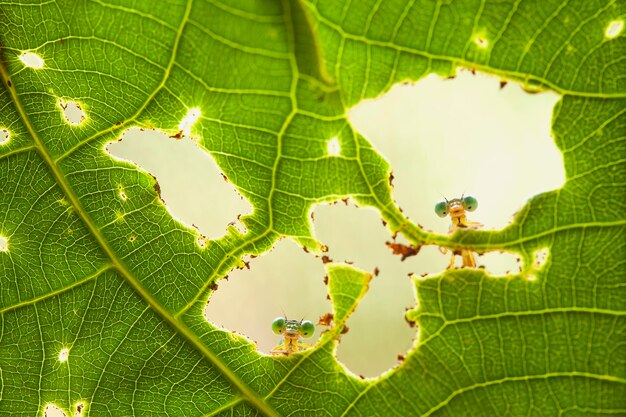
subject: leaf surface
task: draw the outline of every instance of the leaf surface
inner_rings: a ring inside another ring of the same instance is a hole
[[[0,414],[41,415],[49,402],[73,411],[80,402],[90,415],[475,415],[626,415],[625,302],[626,182],[626,79],[623,68],[626,40],[623,34],[609,40],[604,33],[609,22],[626,16],[623,2],[535,2],[294,1],[191,1],[137,2],[78,1],[0,2],[0,128],[10,132],[9,141],[0,145],[0,235],[6,238],[6,248],[0,252]],[[378,210],[392,232],[403,233],[414,245],[431,244],[482,251],[505,249],[521,253],[525,268],[518,277],[497,280],[479,271],[462,270],[415,282],[418,306],[407,315],[419,325],[419,340],[402,365],[377,379],[363,380],[345,371],[333,356],[340,330],[366,291],[370,275],[348,265],[327,265],[336,322],[315,348],[290,357],[265,357],[248,341],[206,323],[201,314],[213,284],[249,254],[264,254],[281,237],[291,238],[315,252],[320,250],[307,216],[313,204],[348,197]],[[346,110],[364,98],[379,96],[396,82],[418,79],[432,72],[449,77],[461,65],[523,83],[530,89],[552,89],[564,96],[554,110],[553,135],[564,156],[567,181],[562,189],[533,197],[510,226],[501,231],[458,233],[450,237],[430,234],[403,216],[392,200],[388,164],[347,122]],[[198,233],[173,219],[160,199],[155,179],[128,163],[113,159],[104,149],[130,127],[159,128],[175,136],[180,122],[193,107],[203,114],[191,131],[240,193],[253,204],[254,213],[244,218],[247,234],[231,228],[224,237],[198,246]],[[59,102],[78,101],[87,118],[77,126],[65,122]],[[27,68],[19,58],[24,51],[36,52],[44,61],[42,69]],[[533,266],[534,252],[548,247],[549,260],[541,270]],[[340,155],[327,154],[329,139],[337,138]],[[67,362],[58,360],[62,349],[69,349]]]

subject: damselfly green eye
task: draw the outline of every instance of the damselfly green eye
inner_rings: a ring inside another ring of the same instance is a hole
[[[463,198],[463,205],[466,210],[470,211],[474,211],[477,207],[477,199],[473,197],[469,196],[467,196]]]
[[[300,332],[303,337],[307,338],[312,336],[315,330],[315,328],[314,324],[310,321],[302,321],[300,325]]]
[[[285,328],[286,320],[282,317],[278,317],[273,321],[272,326],[272,331],[277,334],[281,334],[284,332]]]
[[[440,202],[436,204],[435,209],[436,214],[440,217],[445,217],[448,213],[448,206],[447,202]]]

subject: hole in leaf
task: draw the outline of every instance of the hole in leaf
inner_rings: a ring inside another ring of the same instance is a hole
[[[415,307],[415,298],[408,274],[420,268],[429,268],[426,264],[432,260],[422,256],[421,249],[419,256],[406,257],[405,261],[400,261],[401,256],[394,255],[385,242],[390,240],[389,233],[382,224],[378,212],[368,208],[358,208],[352,205],[337,204],[333,205],[322,204],[314,207],[314,226],[316,238],[328,246],[328,256],[335,262],[349,261],[357,268],[378,273],[369,283],[369,289],[348,321],[349,332],[342,337],[337,350],[338,360],[354,373],[370,377],[376,376],[396,365],[398,361],[398,355],[405,355],[411,347],[417,330],[408,326],[404,318],[406,307]],[[434,266],[440,270],[445,266],[440,263]],[[434,263],[442,260],[440,253]],[[407,243],[401,241],[399,236],[397,243]]]
[[[453,80],[431,75],[413,85],[397,85],[379,99],[365,100],[350,111],[349,118],[358,131],[368,138],[393,167],[394,181],[394,198],[408,216],[428,229],[444,234],[448,232],[450,218],[439,218],[434,212],[435,204],[443,200],[442,195],[449,199],[458,198],[464,194],[477,198],[479,207],[468,215],[468,219],[484,224],[482,230],[501,229],[511,222],[513,215],[534,195],[562,187],[565,180],[562,156],[551,137],[552,108],[560,96],[548,91],[537,94],[528,94],[515,83],[500,84],[501,79],[461,70]],[[482,262],[489,269],[501,269],[503,264],[491,267],[491,257],[486,257]],[[507,269],[514,271],[517,267],[517,262],[511,261]]]
[[[321,261],[311,254],[306,252],[293,241],[285,239],[278,242],[272,250],[248,262],[249,268],[235,269],[228,274],[228,279],[223,279],[217,282],[218,288],[211,296],[205,310],[205,317],[209,322],[246,336],[257,343],[258,350],[268,354],[274,347],[278,346],[281,336],[272,332],[272,323],[276,317],[280,316],[298,320],[304,319],[317,323],[320,316],[332,311],[332,307],[326,298],[327,294],[323,279],[326,273]],[[313,337],[301,340],[303,343],[314,344],[325,327],[317,326]]]
[[[229,222],[239,223],[238,215],[252,213],[252,207],[230,184],[224,180],[211,156],[199,147],[197,143],[185,136],[178,141],[159,131],[133,128],[126,131],[118,142],[108,144],[107,150],[112,156],[132,162],[158,179],[158,193],[173,217],[201,231],[202,235],[210,237],[218,237],[223,235]],[[245,231],[242,223],[240,228]]]
[[[327,146],[327,152],[329,156],[339,156],[341,152],[341,148],[338,137],[333,137],[328,141]]]
[[[484,266],[487,273],[493,276],[513,275],[521,272],[521,266],[518,254],[507,252],[489,252],[482,255],[476,256],[477,266]]]
[[[4,145],[8,143],[10,138],[10,132],[6,129],[0,128],[0,145]]]
[[[620,19],[619,20],[615,20],[610,22],[607,26],[605,30],[605,35],[608,39],[612,39],[618,36],[622,31],[624,27],[624,21]]]
[[[86,119],[86,115],[82,107],[78,102],[74,101],[70,101],[66,102],[63,100],[59,100],[58,104],[62,111],[64,117],[66,121],[72,125],[79,125]]]
[[[179,126],[179,130],[188,136],[191,134],[191,129],[193,125],[194,125],[201,115],[201,111],[197,108],[193,108],[188,111],[186,115],[180,123]]]
[[[65,348],[61,350],[59,354],[59,361],[64,362],[68,360],[69,354],[69,349]]]
[[[9,249],[8,238],[5,237],[0,235],[0,251],[5,252],[7,252]]]
[[[207,246],[208,242],[208,240],[203,236],[199,236],[198,238],[197,236],[196,242],[200,248],[204,248]]]
[[[67,417],[67,414],[60,408],[53,404],[47,404],[45,408],[44,409],[44,417]]]
[[[26,67],[37,69],[41,69],[44,65],[44,60],[37,54],[33,52],[23,52],[18,58],[23,62]]]
[[[562,187],[565,180],[562,156],[551,137],[550,130],[553,106],[560,96],[552,92],[528,94],[513,82],[500,90],[500,79],[480,74],[473,75],[467,71],[460,71],[455,79],[450,80],[431,75],[413,85],[397,85],[379,99],[365,100],[350,111],[349,118],[358,131],[371,141],[393,167],[394,181],[394,197],[405,213],[426,228],[444,234],[448,231],[449,219],[441,219],[434,212],[435,203],[443,200],[442,195],[450,199],[459,197],[463,194],[477,197],[478,207],[468,219],[485,224],[483,229],[501,229],[511,221],[513,215],[535,194]]]

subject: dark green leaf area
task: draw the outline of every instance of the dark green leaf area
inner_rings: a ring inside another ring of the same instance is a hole
[[[413,403],[419,415],[462,415],[461,409],[474,409],[477,415],[496,415],[507,409],[517,414],[528,411],[531,402],[536,401],[542,405],[535,415],[556,415],[560,410],[579,409],[598,410],[604,408],[620,413],[625,401],[620,396],[624,379],[623,367],[613,367],[618,363],[625,364],[616,347],[625,336],[626,320],[617,311],[585,305],[567,295],[564,282],[559,288],[539,280],[489,278],[482,271],[456,271],[440,277],[415,280],[419,296],[418,308],[409,312],[408,317],[417,322],[421,332],[416,351],[407,358],[405,365],[389,379],[390,386],[410,386],[409,390],[423,401]],[[591,276],[580,276],[566,281],[571,295],[590,294],[598,282]],[[401,407],[403,400],[393,399],[389,409]],[[381,396],[386,394],[381,382]],[[410,377],[416,374],[421,378]]]
[[[626,42],[622,39],[607,41],[605,31],[608,24],[624,15],[626,8],[623,4],[592,1],[581,3],[545,2],[541,4],[504,2],[454,2],[428,3],[397,0],[381,2],[374,0],[355,2],[339,2],[331,0],[313,0],[307,2],[309,10],[318,24],[329,71],[338,77],[340,87],[350,106],[361,98],[375,96],[389,87],[391,83],[407,79],[417,79],[426,72],[450,72],[451,67],[462,66],[501,74],[541,88],[548,86],[559,92],[577,94],[582,93],[600,97],[611,96],[623,96],[626,86],[616,57],[626,53]],[[595,76],[601,71],[602,77]]]
[[[8,251],[0,251],[0,312],[9,310],[32,303],[37,298],[61,291],[77,283],[88,279],[109,267],[109,262],[103,252],[94,242],[89,232],[66,197],[58,189],[45,164],[33,149],[5,156],[1,161],[5,174],[0,195],[0,212],[3,217],[0,234],[7,239]]]
[[[41,405],[50,402],[65,404],[86,403],[91,415],[150,415],[155,413],[154,403],[158,401],[163,412],[181,416],[183,409],[194,414],[203,414],[236,396],[225,379],[168,326],[163,323],[115,273],[108,272],[58,296],[46,299],[4,314],[2,332],[0,336],[0,364],[3,374],[3,400],[0,404],[0,413],[29,416],[41,414]],[[58,361],[61,349],[69,349],[67,362]]]

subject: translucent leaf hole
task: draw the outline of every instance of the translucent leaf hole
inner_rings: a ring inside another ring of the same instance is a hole
[[[201,115],[201,111],[197,108],[193,108],[188,111],[186,115],[182,120],[179,125],[179,130],[188,136],[191,134],[191,128],[197,121]]]
[[[24,52],[18,57],[23,63],[27,67],[35,69],[39,69],[43,68],[44,64],[44,60],[37,54],[33,52]]]
[[[615,20],[610,22],[607,26],[605,30],[605,37],[609,39],[612,39],[616,37],[623,31],[624,25],[624,21],[620,19],[619,20]]]
[[[299,246],[291,240],[283,239],[278,242],[272,250],[258,257],[245,259],[240,268],[229,271],[228,278],[217,281],[217,288],[211,295],[205,310],[205,318],[213,324],[246,336],[257,344],[257,349],[266,354],[279,344],[281,337],[272,332],[272,321],[279,316],[299,320],[303,319],[317,323],[319,317],[332,311],[332,306],[326,298],[327,291],[323,281],[325,270],[322,262],[311,253],[307,253]],[[313,337],[302,340],[306,343],[314,344],[325,327],[317,326]]]
[[[58,104],[63,114],[65,121],[72,125],[76,126],[82,124],[86,119],[86,114],[81,105],[81,104],[75,101],[69,101],[59,100]]]
[[[405,244],[400,237],[395,241],[391,240],[388,231],[381,222],[378,212],[368,208],[359,208],[352,204],[339,203],[332,205],[323,204],[315,206],[313,224],[316,238],[328,247],[327,256],[335,262],[348,262],[365,271],[371,271],[375,275],[369,285],[369,290],[346,323],[350,331],[343,335],[337,349],[337,357],[352,373],[368,377],[375,377],[398,364],[398,355],[403,356],[411,347],[417,331],[406,324],[404,317],[407,308],[416,306],[411,281],[407,278],[410,272],[425,268],[423,256],[410,256],[401,261],[401,256],[395,255],[387,243]],[[432,247],[426,251],[437,249]]]
[[[239,225],[245,234],[245,227],[238,221],[238,217],[252,212],[252,207],[234,188],[229,182],[225,181],[212,157],[199,147],[197,143],[186,136],[179,139],[172,137],[161,131],[146,129],[133,128],[126,131],[118,142],[109,143],[106,149],[112,156],[132,163],[151,174],[158,181],[155,187],[161,199],[165,204],[172,216],[191,227],[197,228],[202,235],[211,238],[216,238],[225,234],[229,223]],[[127,195],[121,187],[118,195],[123,200]]]
[[[538,270],[539,269],[543,268],[547,261],[549,256],[549,248],[545,247],[534,252],[534,268]]]
[[[441,218],[434,213],[435,204],[444,199],[459,198],[462,194],[474,196],[478,202],[476,210],[468,214],[468,220],[483,223],[482,230],[505,228],[512,220],[514,214],[534,195],[562,187],[565,177],[562,157],[551,136],[552,109],[559,98],[557,94],[548,91],[530,95],[515,83],[503,83],[497,78],[460,69],[454,79],[443,79],[433,74],[414,84],[397,85],[380,98],[362,101],[348,113],[354,127],[369,140],[391,164],[394,176],[394,198],[412,220],[437,233],[447,234],[450,223],[449,217]],[[478,257],[476,261],[490,269],[515,271],[519,266],[514,255],[490,268],[497,255]],[[437,273],[441,271],[423,270],[418,273]],[[434,252],[435,256],[448,257]]]
[[[69,354],[69,349],[65,348],[61,350],[59,354],[59,358],[58,358],[60,362],[64,362],[68,360]]]
[[[10,132],[6,129],[0,128],[0,145],[4,145],[8,143],[10,139]]]
[[[53,404],[47,404],[44,409],[44,417],[68,417],[66,413],[63,410],[57,406]]]
[[[327,146],[327,152],[329,156],[339,156],[341,152],[341,146],[337,137],[333,137],[328,141]]]
[[[9,248],[9,245],[8,238],[5,237],[0,235],[0,251],[4,252],[8,252]]]
[[[198,238],[197,236],[196,242],[199,247],[203,249],[207,246],[208,242],[208,240],[203,236],[199,236]]]

